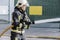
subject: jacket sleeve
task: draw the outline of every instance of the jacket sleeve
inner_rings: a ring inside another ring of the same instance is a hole
[[[19,25],[19,21],[17,13],[13,12],[12,14],[12,18],[13,22],[12,25]]]
[[[25,11],[25,23],[29,25],[31,24],[31,21]]]

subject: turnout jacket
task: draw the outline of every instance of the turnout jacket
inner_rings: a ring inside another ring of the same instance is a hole
[[[21,33],[25,27],[29,28],[29,26],[31,23],[31,22],[25,11],[18,9],[20,8],[15,7],[14,12],[12,14],[12,25],[14,25],[14,27],[12,27],[12,31],[19,33]]]

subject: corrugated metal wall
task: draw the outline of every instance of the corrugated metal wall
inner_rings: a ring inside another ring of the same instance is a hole
[[[37,15],[29,15],[32,20],[44,19],[53,18],[60,17],[60,7],[59,3],[60,5],[60,0],[28,0],[28,1],[31,7],[32,6],[42,6],[43,8],[42,13],[43,14],[39,16]],[[28,7],[28,10],[27,9],[28,13],[30,12],[28,11],[30,9]],[[15,5],[17,1],[18,0],[15,0]],[[35,19],[32,19],[33,18]]]

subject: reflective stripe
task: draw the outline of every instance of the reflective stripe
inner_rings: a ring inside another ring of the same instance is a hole
[[[18,40],[17,36],[16,38],[15,36],[15,40]]]
[[[23,26],[21,22],[19,25],[21,29],[22,25]]]
[[[20,22],[19,27],[17,27],[17,30],[20,30],[22,26],[22,22],[21,24]]]
[[[21,16],[20,14],[18,17],[20,22]]]
[[[17,33],[24,33],[25,31],[26,30],[21,31],[15,30],[10,30]]]
[[[27,25],[26,24],[24,28],[27,28],[29,26]]]

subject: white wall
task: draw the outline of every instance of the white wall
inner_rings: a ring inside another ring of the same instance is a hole
[[[12,13],[14,10],[14,0],[10,0],[10,22],[12,19]]]
[[[8,9],[9,1],[10,0],[0,0],[0,20],[4,20],[8,20],[8,11],[9,7]],[[1,22],[2,21],[0,21],[0,22]]]
[[[14,9],[14,0],[0,0],[0,6],[7,6],[8,7],[8,10],[7,11],[9,12],[5,14],[0,13],[0,19],[7,20],[9,21],[10,20],[11,21],[11,15]],[[3,10],[5,10],[2,8]],[[10,15],[8,15],[10,13]],[[10,18],[9,17],[10,17]],[[9,19],[9,20],[8,19]]]

